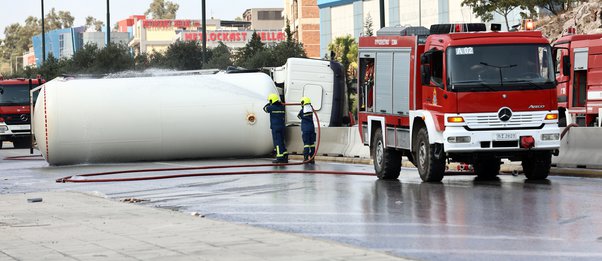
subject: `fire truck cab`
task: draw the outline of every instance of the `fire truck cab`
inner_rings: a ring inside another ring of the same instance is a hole
[[[30,147],[31,141],[31,132],[30,125],[31,121],[30,114],[30,91],[33,86],[41,85],[44,81],[40,79],[0,79],[0,149],[3,141],[8,141],[12,142],[15,148],[25,148]]]
[[[377,176],[381,179],[397,179],[400,174],[402,156],[407,156],[417,168],[422,180],[426,182],[437,182],[443,179],[446,162],[460,162],[473,164],[476,175],[485,178],[491,178],[498,175],[502,158],[521,162],[527,179],[545,179],[549,173],[552,154],[558,151],[560,142],[554,72],[551,48],[548,41],[538,32],[510,32],[486,31],[485,24],[443,24],[431,26],[430,30],[423,27],[405,27],[385,28],[378,31],[377,36],[359,37],[359,103],[358,113],[359,129],[364,145],[370,146]]]
[[[557,89],[559,117],[559,123],[562,128],[568,124],[575,123],[580,126],[587,126],[600,125],[600,116],[602,113],[602,34],[580,35],[569,34],[560,38],[553,43],[553,49],[557,64],[557,73],[556,78],[558,82]],[[574,28],[570,28],[570,32],[574,32]]]

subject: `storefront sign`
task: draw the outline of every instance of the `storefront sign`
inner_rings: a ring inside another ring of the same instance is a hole
[[[181,28],[196,27],[200,27],[200,21],[198,20],[144,20],[141,25],[145,28],[159,28],[174,27]]]
[[[217,41],[228,42],[248,42],[251,38],[253,31],[208,31],[206,41],[217,42]],[[257,31],[257,33],[261,39],[262,42],[280,42],[286,39],[284,32],[276,31]],[[203,36],[202,32],[184,32],[181,39],[189,41],[202,41]]]

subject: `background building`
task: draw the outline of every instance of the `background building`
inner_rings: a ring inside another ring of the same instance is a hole
[[[313,58],[320,58],[320,18],[317,0],[285,0],[284,17],[285,21],[288,20],[294,37],[297,41],[302,42],[308,57]]]
[[[340,36],[351,35],[357,39],[364,31],[364,25],[368,17],[372,18],[373,30],[375,33],[380,27],[380,11],[379,0],[317,0],[318,4],[320,16],[320,53],[322,57],[327,53],[327,45],[335,38]],[[405,25],[424,26],[428,28],[431,24],[457,22],[480,22],[480,19],[476,18],[469,7],[461,7],[462,0],[422,0],[418,1],[394,0],[385,0],[385,26]]]
[[[252,9],[247,9],[243,14],[243,20],[251,23],[251,30],[282,30],[285,26],[282,11],[283,13],[283,8],[254,8]]]
[[[63,58],[69,58],[83,46],[83,42],[82,33],[87,29],[83,26],[77,27],[53,30],[45,33],[45,42],[46,52],[45,50],[46,59],[51,55],[58,59]],[[42,35],[38,34],[32,38],[33,46],[36,59],[36,64],[39,65],[42,63]]]

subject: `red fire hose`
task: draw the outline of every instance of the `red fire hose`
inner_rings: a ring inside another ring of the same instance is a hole
[[[313,160],[317,154],[319,148],[321,131],[319,118],[317,112],[312,108],[318,125],[317,130],[317,140],[315,152],[308,160],[300,162],[290,163],[249,164],[231,165],[200,166],[196,167],[165,168],[145,169],[138,169],[118,171],[91,173],[72,176],[67,176],[56,180],[57,183],[64,183],[68,182],[77,183],[106,182],[134,181],[164,179],[188,177],[203,176],[234,175],[265,174],[291,174],[295,173],[302,174],[322,174],[345,175],[376,175],[372,172],[349,172],[339,171],[317,170],[265,170],[243,171],[213,172],[209,172],[186,174],[179,174],[156,176],[149,176],[125,178],[89,179],[78,179],[81,177],[87,177],[134,173],[147,172],[179,171],[190,170],[222,169],[231,168],[246,168],[263,167],[286,166],[301,165]],[[299,103],[286,103],[283,105],[302,105]]]

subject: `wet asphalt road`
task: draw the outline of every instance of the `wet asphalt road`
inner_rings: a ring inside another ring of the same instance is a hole
[[[147,200],[137,204],[173,209],[187,213],[197,212],[207,217],[335,241],[386,252],[399,256],[422,260],[602,260],[602,179],[563,177],[552,177],[546,182],[528,183],[523,176],[502,175],[497,181],[479,181],[473,176],[446,176],[441,184],[422,183],[414,169],[403,169],[400,181],[379,181],[373,176],[274,174],[196,177],[164,180],[112,183],[58,184],[53,180],[68,175],[113,170],[251,163],[267,163],[267,159],[186,161],[87,165],[59,167],[50,167],[43,161],[22,161],[2,160],[8,155],[26,155],[26,150],[0,149],[0,194],[56,190],[74,190],[100,193],[114,199],[133,198]],[[318,162],[315,167],[308,168],[349,171],[372,171],[372,166]],[[138,173],[137,175],[163,175],[167,173]],[[286,168],[305,168],[298,166]]]

